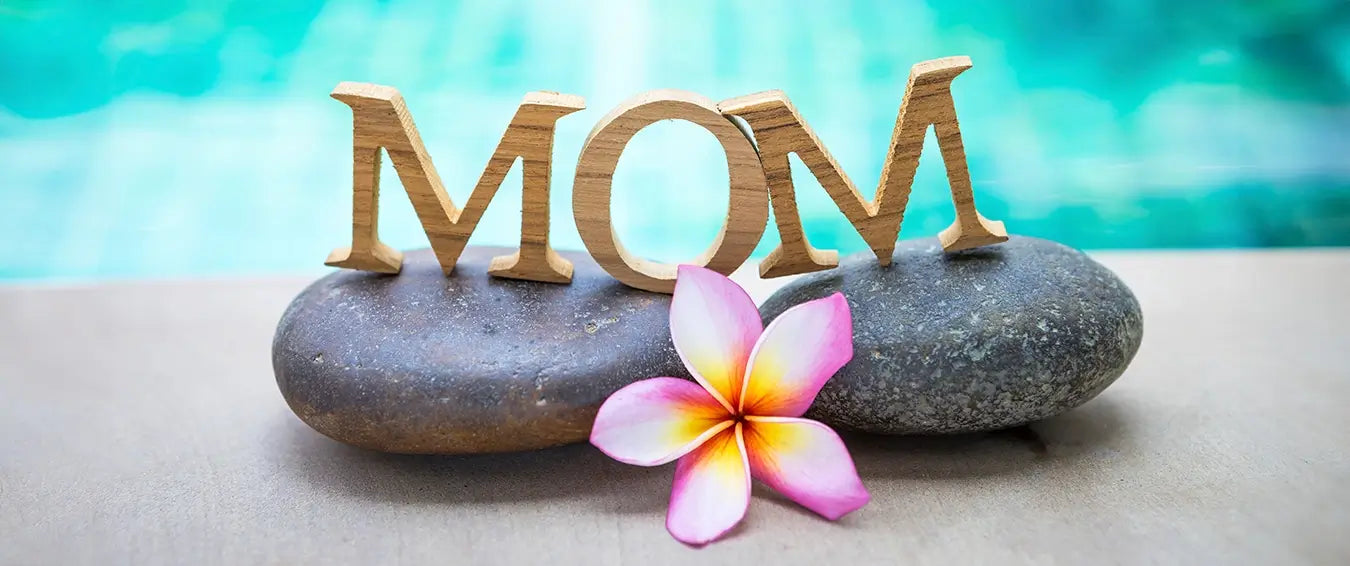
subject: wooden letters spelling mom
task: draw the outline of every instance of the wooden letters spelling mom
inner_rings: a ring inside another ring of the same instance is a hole
[[[973,65],[967,56],[923,61],[912,68],[874,200],[866,201],[782,91],[771,91],[715,102],[697,94],[675,90],[649,91],[624,102],[600,120],[585,141],[575,171],[573,211],[580,237],[598,264],[623,283],[643,290],[671,293],[677,266],[642,259],[625,248],[613,229],[611,219],[611,181],[622,150],[639,129],[663,119],[684,119],[708,129],[723,146],[728,160],[730,195],[727,217],[713,244],[693,262],[728,275],[748,258],[764,233],[771,202],[781,242],[758,267],[763,278],[830,269],[838,264],[838,252],[813,248],[805,237],[797,209],[787,154],[796,153],[885,266],[890,263],[928,126],[934,126],[956,209],[956,222],[938,235],[945,250],[956,251],[1008,240],[1002,222],[987,220],[977,212],[950,87],[955,77]],[[380,241],[377,232],[380,150],[387,152],[446,275],[450,274],[473,231],[516,158],[523,160],[523,197],[520,248],[515,254],[493,258],[489,272],[494,276],[568,284],[573,266],[549,246],[549,186],[555,123],[559,118],[585,108],[580,96],[543,92],[527,93],[463,208],[456,207],[448,196],[398,91],[390,87],[344,81],[330,95],[353,109],[354,148],[352,246],[331,252],[327,265],[387,273],[399,272],[403,255]],[[743,118],[751,132],[742,132],[731,117]]]

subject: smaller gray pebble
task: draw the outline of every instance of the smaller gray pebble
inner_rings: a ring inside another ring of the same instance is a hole
[[[837,269],[806,275],[775,293],[760,309],[767,322],[794,305],[841,290],[847,298],[854,318],[854,358],[824,386],[808,416],[842,429],[886,434],[938,434],[986,431],[1019,426],[1065,412],[1095,397],[1122,374],[1138,349],[1142,336],[1142,315],[1136,297],[1116,275],[1081,252],[1048,240],[1014,236],[1006,243],[947,254],[935,238],[899,242],[891,266],[881,267],[870,251],[844,258]]]

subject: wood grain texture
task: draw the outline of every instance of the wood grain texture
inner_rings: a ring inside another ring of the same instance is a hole
[[[676,90],[656,90],[641,94],[622,103],[598,122],[586,140],[578,160],[573,191],[573,210],[578,232],[593,258],[615,278],[632,287],[660,293],[673,293],[677,266],[648,260],[634,254],[624,247],[613,227],[611,216],[612,179],[623,149],[641,128],[663,119],[682,119],[705,127],[716,137],[726,153],[730,186],[727,219],[712,245],[691,262],[728,275],[749,257],[766,228],[769,207],[764,173],[753,143],[731,120],[720,113],[713,101],[695,93]]]
[[[521,246],[515,254],[494,258],[489,273],[495,276],[558,283],[569,283],[573,266],[549,247],[549,215],[548,196],[555,122],[561,117],[585,108],[582,97],[548,92],[527,93],[463,208],[457,207],[449,197],[399,92],[391,87],[361,83],[341,82],[330,95],[353,110],[353,231],[351,247],[335,249],[325,263],[331,266],[396,274],[401,268],[402,255],[380,241],[377,232],[380,154],[382,148],[389,156],[445,274],[450,274],[466,243],[516,159],[523,161]]]
[[[837,251],[813,249],[805,236],[798,212],[788,153],[796,153],[884,265],[889,264],[899,233],[928,126],[934,127],[946,168],[956,212],[956,222],[939,235],[944,248],[950,252],[1008,240],[1002,223],[985,219],[977,212],[950,87],[955,77],[972,66],[969,57],[950,57],[917,63],[912,68],[874,200],[865,199],[782,91],[769,91],[726,100],[718,105],[723,114],[743,118],[754,134],[771,198],[781,243],[760,265],[761,277],[776,277],[833,268],[838,262]]]

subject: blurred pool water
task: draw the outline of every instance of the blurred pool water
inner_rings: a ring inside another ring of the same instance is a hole
[[[1334,1],[1146,1],[796,2],[765,10],[759,1],[693,2],[194,1],[128,3],[13,0],[0,2],[0,260],[0,279],[181,276],[317,271],[330,248],[348,244],[350,215],[350,111],[326,95],[342,79],[389,84],[401,89],[449,191],[462,204],[524,93],[548,89],[585,96],[589,107],[558,122],[553,181],[553,243],[559,249],[581,249],[570,211],[572,171],[584,137],[598,118],[627,97],[651,88],[682,88],[717,99],[783,88],[864,193],[873,192],[911,64],[927,59],[964,53],[976,64],[953,84],[980,211],[1017,232],[1088,248],[1350,245],[1350,4]],[[726,212],[726,168],[719,146],[699,127],[674,121],[643,130],[626,150],[616,175],[614,213],[618,230],[630,250],[664,261],[692,257],[708,245]],[[931,133],[904,222],[902,239],[933,235],[951,222],[953,211]],[[803,166],[793,163],[807,234],[816,247],[860,252],[864,244]],[[427,243],[386,159],[380,231],[385,242],[404,249]],[[510,245],[518,239],[520,186],[518,165],[490,207],[472,241]],[[771,249],[777,235],[769,228],[759,253]]]

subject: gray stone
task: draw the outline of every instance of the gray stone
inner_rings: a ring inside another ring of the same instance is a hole
[[[842,429],[891,434],[939,434],[984,431],[1018,426],[1062,413],[1093,398],[1120,376],[1138,349],[1143,334],[1140,306],[1128,287],[1113,273],[1075,249],[1037,238],[1013,237],[1006,243],[945,255],[935,238],[899,242],[890,267],[880,267],[871,251],[843,258],[838,269],[805,275],[774,294],[761,309],[766,322],[796,304],[841,290],[846,295],[854,316],[855,352],[853,360],[825,385],[808,415]]]
[[[279,389],[294,412],[314,429],[337,440],[364,448],[401,453],[474,453],[534,449],[586,440],[598,406],[614,391],[636,380],[662,375],[684,375],[683,367],[672,347],[668,327],[669,296],[631,289],[615,280],[583,253],[563,253],[575,266],[572,284],[566,285],[499,279],[486,274],[490,258],[511,251],[498,248],[468,247],[450,277],[444,275],[430,250],[407,252],[401,274],[395,276],[344,270],[322,278],[296,297],[279,322],[273,345],[273,364]]]

